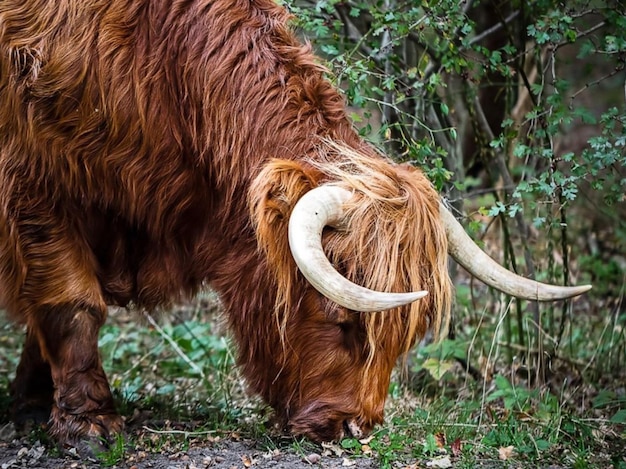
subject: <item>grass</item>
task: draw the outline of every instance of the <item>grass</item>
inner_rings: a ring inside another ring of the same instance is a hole
[[[103,467],[111,467],[115,466],[123,461],[126,449],[126,443],[123,435],[120,434],[115,437],[114,442],[107,445],[107,449],[103,450],[97,450],[95,453],[97,459]]]
[[[289,438],[276,431],[269,422],[271,413],[262,403],[246,394],[245,384],[234,367],[234,347],[225,336],[211,297],[204,297],[155,321],[150,316],[138,327],[136,316],[123,310],[113,312],[100,337],[101,354],[120,410],[131,430],[128,441],[120,440],[98,456],[102,465],[113,466],[124,459],[126,446],[149,452],[185,451],[189,446],[219,438],[247,438],[266,451],[289,451],[303,455],[325,451],[353,459],[370,458],[385,468],[430,464],[442,468],[449,462],[455,467],[610,467],[626,469],[626,404],[624,355],[626,316],[617,309],[606,315],[578,315],[567,332],[567,344],[554,352],[545,384],[536,384],[521,346],[513,349],[514,357],[509,361],[511,351],[502,332],[504,314],[511,314],[508,303],[489,303],[476,313],[470,302],[459,298],[457,309],[463,310],[456,339],[416,349],[393,378],[388,401],[385,424],[366,440],[347,439],[321,448],[305,440]],[[12,325],[0,324],[0,389],[0,422],[7,421],[9,405],[7,387],[18,360],[20,331]],[[590,298],[584,309],[598,299]]]

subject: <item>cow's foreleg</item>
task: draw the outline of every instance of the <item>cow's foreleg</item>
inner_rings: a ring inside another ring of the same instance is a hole
[[[83,440],[110,440],[112,436],[123,429],[123,421],[115,410],[113,400],[97,348],[98,332],[106,317],[106,310],[72,305],[54,307],[41,311],[37,316],[37,324],[33,325],[38,337],[43,354],[49,364],[54,385],[54,400],[50,417],[50,434],[61,443],[75,444]]]
[[[107,439],[122,429],[122,420],[115,412],[112,396],[101,363],[97,347],[99,330],[106,318],[106,308],[97,274],[98,264],[85,237],[69,219],[56,213],[54,209],[43,203],[35,204],[28,196],[17,196],[13,203],[20,218],[8,220],[9,229],[5,233],[6,252],[18,253],[7,260],[14,265],[2,279],[8,297],[6,301],[13,315],[24,319],[28,332],[26,344],[13,389],[16,400],[14,416],[18,419],[20,408],[27,409],[31,404],[51,403],[49,420],[50,432],[60,443],[76,445],[81,441]],[[41,383],[40,378],[45,384],[41,397],[37,388]],[[21,204],[23,200],[28,201],[28,205]]]

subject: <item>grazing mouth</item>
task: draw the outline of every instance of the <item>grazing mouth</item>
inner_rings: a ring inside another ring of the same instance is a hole
[[[346,438],[362,438],[368,436],[371,432],[375,423],[382,421],[382,417],[371,423],[364,424],[360,418],[354,417],[355,413],[350,413],[339,411],[329,405],[317,403],[306,407],[302,409],[288,421],[288,429],[292,434],[305,436],[313,441],[320,442],[336,441]]]
[[[359,439],[364,437],[368,435],[372,430],[363,430],[363,429],[356,419],[344,420],[343,425],[346,437],[351,437]]]

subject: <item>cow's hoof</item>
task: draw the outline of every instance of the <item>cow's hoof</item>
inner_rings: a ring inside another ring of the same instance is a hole
[[[58,444],[57,448],[64,456],[77,459],[91,461],[95,462],[101,460],[103,455],[107,454],[111,449],[111,443],[105,441],[101,438],[97,438],[85,437],[83,440],[70,443]]]
[[[50,419],[49,433],[63,448],[68,449],[71,454],[73,449],[82,457],[90,457],[107,450],[115,443],[118,436],[122,434],[124,423],[122,418],[115,413],[99,414],[94,413],[73,415],[54,407]]]

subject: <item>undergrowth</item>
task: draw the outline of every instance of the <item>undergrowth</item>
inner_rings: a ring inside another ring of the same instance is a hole
[[[119,411],[126,417],[128,430],[126,440],[120,440],[98,456],[101,464],[109,467],[123,461],[128,447],[148,452],[180,452],[192,446],[230,438],[252,440],[262,451],[289,451],[304,455],[324,451],[353,460],[373,459],[382,467],[510,467],[560,466],[582,468],[605,467],[626,468],[626,403],[624,357],[611,352],[625,348],[626,315],[617,310],[605,315],[580,315],[568,331],[567,346],[552,351],[545,380],[540,384],[524,358],[530,351],[515,347],[513,361],[509,364],[510,344],[501,343],[499,331],[511,306],[505,301],[477,312],[461,311],[462,322],[457,324],[455,338],[416,348],[392,378],[384,425],[377,428],[372,436],[362,440],[348,439],[321,447],[304,440],[287,437],[271,424],[271,412],[256,399],[246,395],[245,386],[234,365],[234,347],[226,337],[211,302],[201,297],[197,302],[156,319],[147,315],[138,327],[136,314],[114,310],[99,339],[102,358],[114,391]],[[0,422],[8,421],[8,384],[18,360],[20,330],[7,324],[0,325]],[[457,300],[457,310],[472,307],[465,295]],[[460,296],[468,292],[460,287]]]

